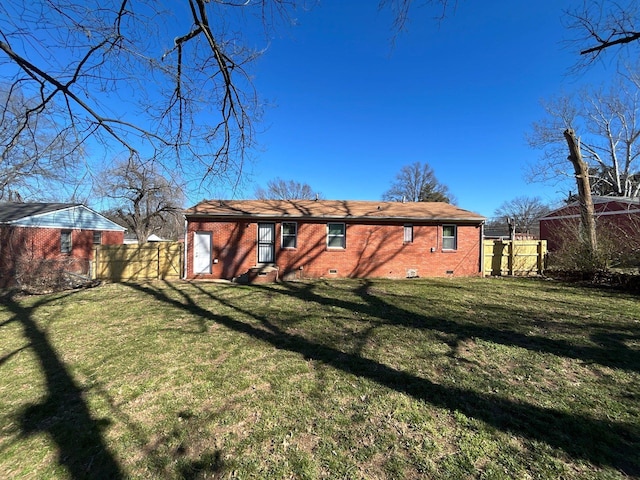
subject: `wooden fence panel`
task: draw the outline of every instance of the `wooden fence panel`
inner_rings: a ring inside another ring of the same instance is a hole
[[[183,244],[176,242],[163,242],[158,244],[159,248],[159,265],[158,276],[163,279],[168,278],[180,278],[183,265]]]
[[[161,279],[180,278],[181,274],[183,254],[183,244],[176,242],[155,242],[142,245],[101,245],[96,247],[94,254],[94,277],[101,280],[118,281]]]
[[[522,240],[508,241],[500,240],[484,240],[484,274],[488,276],[513,275],[525,276],[530,275],[537,275],[542,273],[544,268],[544,261],[547,252],[546,245],[546,240]]]

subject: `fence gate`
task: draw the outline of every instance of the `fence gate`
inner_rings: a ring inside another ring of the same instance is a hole
[[[544,269],[544,263],[547,251],[547,244],[546,240],[484,240],[484,276],[490,276],[513,275],[519,276],[538,275],[542,273]]]
[[[94,259],[93,277],[102,280],[117,281],[163,279],[177,279],[181,277],[183,261],[183,244],[179,242],[154,242],[141,245],[100,245],[95,248]]]

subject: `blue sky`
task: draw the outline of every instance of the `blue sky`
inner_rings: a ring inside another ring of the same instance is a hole
[[[408,29],[393,40],[392,15],[389,10],[378,10],[374,2],[326,0],[308,11],[297,11],[297,26],[279,30],[253,70],[255,86],[263,99],[269,103],[258,139],[261,146],[250,169],[252,182],[235,196],[250,197],[255,187],[275,177],[307,183],[330,199],[379,200],[402,166],[418,161],[430,163],[440,181],[448,186],[462,207],[490,217],[501,203],[522,195],[539,196],[551,203],[565,196],[572,184],[548,185],[526,182],[525,168],[541,155],[527,146],[524,135],[543,114],[539,100],[580,88],[584,83],[601,84],[616,67],[599,64],[577,75],[569,73],[578,56],[565,41],[571,36],[563,25],[563,10],[577,5],[575,1],[539,0],[534,2],[458,0],[457,9],[439,24],[433,18],[437,11],[428,6],[413,8]]]

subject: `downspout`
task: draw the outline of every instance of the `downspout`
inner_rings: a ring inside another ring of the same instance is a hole
[[[184,265],[183,270],[183,274],[182,278],[184,281],[187,277],[187,257],[188,259],[187,253],[188,247],[187,249],[188,244],[187,240],[188,236],[188,223],[185,215],[184,226],[184,256],[183,263]]]
[[[485,259],[484,254],[484,228],[485,224],[483,220],[480,226],[480,272],[482,277],[486,276],[485,275],[484,262]]]

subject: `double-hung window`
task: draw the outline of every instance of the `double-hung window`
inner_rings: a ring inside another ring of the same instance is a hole
[[[282,237],[281,242],[282,248],[292,248],[292,249],[297,247],[297,224],[294,222],[283,222],[281,226]]]
[[[405,224],[407,225],[404,225],[404,233],[403,242],[406,243],[412,243],[413,241],[413,225],[409,224]]]
[[[443,229],[442,246],[443,250],[457,250],[457,230],[455,225],[445,225],[441,228]]]
[[[93,244],[99,245],[102,244],[102,232],[100,231],[94,231],[93,234]]]
[[[346,228],[344,223],[327,223],[327,248],[340,248],[344,249],[346,246]]]
[[[60,246],[61,244],[61,250],[60,248],[61,253],[71,253],[72,249],[72,234],[71,230],[62,230],[61,233],[61,241]]]

